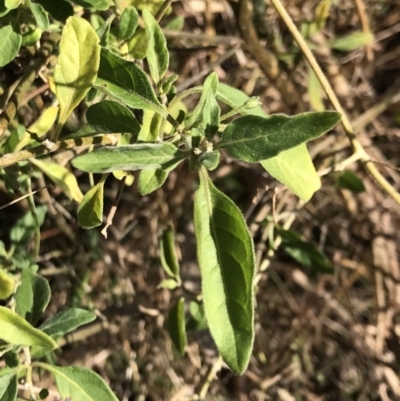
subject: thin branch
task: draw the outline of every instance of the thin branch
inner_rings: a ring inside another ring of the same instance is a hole
[[[155,16],[155,20],[159,23],[167,10],[172,3],[173,0],[165,0],[163,4],[161,6],[157,12]]]
[[[284,7],[280,0],[271,0],[272,3],[280,16],[285,23],[317,77],[329,100],[333,106],[342,116],[342,124],[353,149],[354,153],[358,154],[360,159],[364,164],[367,170],[387,194],[400,206],[400,195],[396,190],[379,171],[373,163],[364,148],[355,136],[353,128],[347,115],[343,109],[337,97],[330,84],[315,58],[304,39]]]

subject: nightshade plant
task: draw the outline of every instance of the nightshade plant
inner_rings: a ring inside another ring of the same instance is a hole
[[[305,143],[332,129],[341,120],[337,112],[302,113],[291,117],[281,114],[266,116],[256,98],[250,98],[242,92],[218,81],[217,74],[211,73],[202,85],[177,94],[174,84],[178,77],[168,73],[169,57],[165,38],[157,21],[146,8],[142,13],[142,26],[139,28],[139,12],[133,7],[128,7],[121,13],[118,26],[112,26],[113,15],[95,28],[82,17],[70,16],[74,12],[69,1],[59,1],[62,6],[56,12],[49,1],[33,2],[26,1],[41,30],[48,29],[48,13],[61,20],[66,19],[59,45],[59,54],[50,85],[58,100],[58,119],[54,129],[47,132],[36,152],[29,155],[46,154],[61,148],[77,146],[89,138],[98,143],[117,143],[117,145],[99,147],[72,160],[73,167],[88,173],[102,174],[96,185],[83,196],[73,175],[63,167],[44,159],[30,159],[31,164],[55,182],[67,196],[79,202],[78,221],[85,230],[97,227],[103,223],[103,191],[105,182],[110,173],[128,180],[130,171],[140,170],[137,188],[143,196],[149,194],[163,185],[171,171],[182,163],[198,174],[199,183],[194,202],[194,223],[201,276],[205,319],[198,303],[190,303],[191,320],[185,327],[184,298],[179,299],[170,312],[169,327],[173,342],[183,354],[186,343],[186,328],[208,326],[222,358],[234,373],[243,374],[249,362],[254,338],[253,282],[255,266],[253,241],[239,207],[212,183],[209,173],[219,166],[221,152],[226,152],[230,157],[249,163],[259,163],[272,175],[306,202],[321,185],[307,150]],[[36,274],[37,265],[22,268],[20,285],[16,291],[14,281],[0,269],[0,299],[13,298],[16,308],[0,307],[0,338],[4,343],[2,352],[10,357],[8,367],[0,369],[0,400],[16,400],[17,378],[24,373],[29,377],[32,367],[48,370],[54,375],[61,395],[74,401],[94,399],[109,400],[116,399],[102,380],[94,373],[81,368],[59,367],[41,362],[22,365],[13,361],[20,351],[40,355],[40,348],[54,349],[62,335],[93,319],[95,315],[75,308],[44,322],[38,329],[34,327],[49,301],[50,293],[47,281]],[[169,278],[162,283],[163,287],[172,289],[181,285],[179,266],[174,250],[174,232],[169,228],[163,234],[161,241],[161,261]],[[88,125],[73,134],[63,136],[62,130],[70,114],[85,99],[91,104],[86,113]],[[0,61],[3,66],[14,58],[22,44],[22,38],[7,26],[0,29],[0,34],[7,34]],[[95,11],[109,9],[108,0],[86,0],[74,2]],[[0,17],[21,6],[21,1],[7,2],[0,10]],[[198,94],[198,104],[189,112],[183,104],[184,98]],[[37,228],[45,213],[33,208],[29,220]],[[5,155],[0,166],[5,167],[21,160]],[[133,58],[145,58],[149,75]],[[143,110],[140,123],[133,110]],[[46,294],[44,298],[38,297],[39,289]],[[221,115],[221,105],[229,111]]]

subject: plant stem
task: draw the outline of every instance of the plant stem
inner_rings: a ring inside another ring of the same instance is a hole
[[[161,6],[157,12],[155,16],[155,20],[159,23],[164,15],[168,8],[171,4],[173,0],[165,0],[163,4]]]
[[[30,211],[32,215],[35,226],[35,251],[34,255],[36,259],[39,256],[40,250],[40,228],[38,218],[37,216],[35,203],[34,201],[32,187],[31,183],[31,179],[29,176],[27,181],[28,185],[28,190],[30,194],[28,198],[28,200]]]
[[[396,190],[379,171],[373,163],[364,148],[355,136],[355,134],[349,119],[342,107],[333,89],[318,63],[298,29],[282,4],[280,0],[271,0],[271,2],[288,28],[318,79],[332,105],[342,116],[342,124],[353,149],[354,153],[359,155],[359,159],[363,162],[367,170],[387,194],[400,206],[400,195]]]

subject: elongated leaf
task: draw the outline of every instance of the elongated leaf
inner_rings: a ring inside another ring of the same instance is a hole
[[[17,55],[21,46],[22,40],[22,36],[18,33],[14,31],[12,25],[8,25],[0,28],[0,68],[11,62]]]
[[[166,169],[180,160],[186,157],[187,153],[180,150],[170,143],[161,143],[159,144],[138,144],[114,147],[104,147],[76,158],[71,162],[75,167],[86,172],[99,173],[111,172],[121,170],[131,171],[145,169]]]
[[[57,347],[57,345],[54,340],[41,330],[36,329],[21,317],[7,308],[0,306],[0,339],[10,344],[31,346],[35,345],[47,348],[53,349]]]
[[[7,387],[4,392],[0,397],[0,401],[14,401],[16,400],[18,387],[17,376],[14,374],[11,378],[11,379]],[[1,394],[1,388],[0,390],[0,394]]]
[[[58,125],[59,129],[63,126],[68,117],[84,98],[88,91],[94,84],[99,67],[100,51],[97,34],[91,26],[85,19],[77,17],[70,17],[67,21],[63,29],[60,44],[60,53],[54,74],[54,80],[56,89],[56,93],[60,107],[60,112]]]
[[[128,108],[117,102],[109,100],[105,100],[90,106],[86,113],[87,119],[92,128],[98,132],[107,133],[131,133],[137,136],[141,128],[133,113]]]
[[[304,201],[308,201],[316,191],[320,189],[321,185],[321,181],[319,176],[315,169],[305,143],[283,152],[272,158],[259,162],[264,168],[275,178],[289,187],[291,191],[292,191]]]
[[[137,10],[133,7],[127,7],[123,12],[120,18],[119,23],[116,28],[113,29],[113,32],[118,39],[123,40],[129,40],[134,34],[138,26],[139,16]]]
[[[39,4],[34,3],[30,3],[30,8],[36,20],[37,24],[42,30],[46,30],[47,29],[49,25],[49,21],[48,16],[43,6]]]
[[[246,116],[239,118],[228,125],[223,134],[222,141],[219,143],[219,147],[226,149],[231,156],[247,162],[258,162],[268,159],[277,155],[282,151],[287,150],[310,140],[318,137],[334,127],[340,120],[340,114],[336,112],[316,112],[314,113],[304,113],[291,117],[284,115],[274,115],[268,118],[264,118],[257,116]]]
[[[104,92],[114,97],[130,107],[138,109],[148,110],[152,110],[165,116],[167,115],[160,102],[158,101],[150,82],[145,73],[133,62],[129,61],[117,56],[107,49],[102,48],[101,53],[99,72],[96,81],[96,86]]]
[[[156,85],[160,82],[168,68],[169,60],[169,52],[168,52],[166,40],[159,25],[150,12],[146,8],[143,11],[143,18],[145,22],[145,26],[147,41],[147,48],[146,57],[148,62],[151,75]]]
[[[14,370],[10,369],[5,369],[3,368],[0,372],[0,399],[1,401],[3,397],[11,383],[16,376],[16,372]]]
[[[160,251],[161,261],[164,269],[168,275],[180,281],[180,268],[178,260],[176,253],[174,233],[172,227],[168,227],[167,229],[163,231],[160,244]]]
[[[104,180],[99,180],[101,181],[97,184],[86,193],[83,199],[78,208],[77,214],[78,216],[78,222],[81,227],[85,229],[91,229],[98,226],[102,224],[103,218],[104,191]]]
[[[208,326],[207,320],[205,314],[203,305],[196,301],[191,301],[189,305],[190,317],[187,322],[186,325],[186,329],[187,331],[192,330],[199,330],[206,329]]]
[[[217,99],[222,102],[234,109],[243,106],[250,98],[242,91],[223,83],[219,83],[216,95]],[[241,110],[239,114],[246,115],[257,115],[262,117],[266,117],[266,113],[259,106],[254,108]]]
[[[359,31],[357,31],[350,34],[340,38],[336,39],[331,42],[331,47],[334,49],[344,51],[352,51],[369,44],[374,40],[374,36],[370,33]]]
[[[0,268],[0,300],[4,300],[8,298],[14,293],[15,287],[15,281],[13,277],[5,271]]]
[[[43,363],[37,363],[37,365],[51,373],[55,378],[60,395],[64,398],[68,398],[72,401],[119,401],[111,391],[108,386],[101,377],[91,370],[80,367],[60,367]]]
[[[172,341],[180,354],[180,355],[184,355],[187,342],[187,337],[185,324],[184,303],[184,299],[182,296],[172,308],[171,308],[168,319],[168,328]]]
[[[60,312],[55,315],[44,322],[40,327],[45,333],[51,336],[62,336],[70,332],[83,325],[91,322],[96,319],[96,315],[89,311],[77,308],[72,308],[65,311]]]
[[[16,305],[18,314],[32,324],[35,324],[47,307],[51,296],[51,290],[48,281],[44,278],[34,273],[28,268],[21,273],[21,283],[18,287],[15,297]]]
[[[252,349],[254,336],[253,321],[254,314],[253,307],[253,281],[255,266],[255,260],[252,240],[241,213],[232,200],[222,193],[213,185],[208,176],[206,171],[203,167],[200,171],[200,185],[195,197],[195,212],[194,217],[197,242],[197,251],[202,279],[202,290],[204,299],[205,311],[211,333],[224,360],[233,371],[239,374],[243,373],[248,364]]]
[[[366,190],[365,186],[362,181],[353,171],[349,170],[345,170],[335,175],[335,182],[338,187],[347,189],[355,193],[360,193],[365,191]]]
[[[32,164],[33,164],[54,182],[62,191],[69,199],[72,199],[79,203],[83,200],[83,195],[80,189],[75,176],[65,167],[53,162],[49,161],[45,161],[37,159],[31,159]]]

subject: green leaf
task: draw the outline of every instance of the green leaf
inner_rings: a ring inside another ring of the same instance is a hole
[[[32,46],[36,44],[40,39],[42,35],[43,31],[42,29],[38,27],[38,28],[30,30],[22,35],[22,39],[21,46]]]
[[[139,28],[135,33],[129,42],[128,45],[129,52],[132,57],[139,60],[144,58],[146,57],[147,49],[147,37],[146,32],[144,28]]]
[[[49,303],[51,295],[50,287],[48,281],[44,278],[34,273],[29,269],[22,271],[21,278],[21,283],[18,287],[15,297],[17,313],[31,323],[35,324],[46,309]]]
[[[169,276],[174,278],[179,281],[180,279],[180,268],[178,260],[176,253],[175,244],[175,239],[173,230],[171,226],[163,231],[160,243],[160,254],[162,265],[165,271]]]
[[[321,179],[316,171],[306,146],[304,143],[295,147],[282,152],[272,158],[260,162],[260,163],[266,171],[289,188],[289,189],[306,202],[311,199],[312,195],[321,188]]]
[[[304,241],[298,233],[292,230],[285,230],[277,226],[276,229],[282,239],[282,245],[284,250],[288,254],[297,262],[303,266],[308,267],[320,272],[332,274],[334,270],[328,259],[324,253],[311,243]]]
[[[234,202],[216,188],[209,179],[206,171],[203,167],[200,171],[200,186],[195,196],[195,212],[194,217],[197,242],[197,251],[202,279],[202,290],[206,316],[211,333],[224,360],[234,372],[240,374],[244,372],[248,364],[251,354],[254,336],[253,321],[254,317],[253,304],[253,282],[255,267],[255,259],[252,240],[242,214]]]
[[[199,157],[199,161],[206,169],[211,171],[215,169],[218,166],[220,158],[220,152],[218,151],[210,151],[212,152],[208,152],[202,153]]]
[[[30,8],[36,20],[38,27],[39,27],[43,30],[44,30],[48,29],[49,25],[49,21],[48,16],[43,6],[39,4],[34,3],[30,3]]]
[[[83,200],[83,195],[79,187],[76,177],[65,167],[59,164],[50,161],[46,161],[37,159],[30,159],[31,163],[33,164],[54,182],[62,191],[69,199],[72,199],[79,203]]]
[[[331,48],[342,51],[351,51],[356,50],[361,47],[365,46],[373,42],[374,38],[373,34],[368,32],[357,31],[350,34],[340,38],[333,40],[330,44]]]
[[[223,83],[219,83],[216,95],[217,99],[222,102],[234,109],[238,108],[244,105],[251,98],[242,91]],[[239,114],[246,115],[257,115],[262,117],[266,117],[266,113],[262,109],[261,107],[256,107],[254,108],[241,110]]]
[[[21,4],[22,0],[4,0],[4,4],[7,9],[14,9],[16,8]]]
[[[68,17],[72,16],[74,13],[72,5],[67,2],[63,0],[57,0],[56,2],[53,0],[36,0],[35,3],[42,5],[45,10],[55,19],[62,22],[66,21]]]
[[[325,109],[324,102],[323,104],[322,97],[322,88],[320,83],[316,75],[313,70],[309,68],[308,92],[308,93],[310,104],[315,111],[324,111]]]
[[[147,76],[134,62],[129,61],[117,56],[107,49],[102,48],[101,53],[99,70],[95,85],[105,93],[116,98],[128,106],[132,108],[147,110],[152,110],[166,117],[168,115],[158,100]]]
[[[354,172],[349,170],[345,170],[335,176],[335,180],[336,184],[339,188],[344,188],[349,190],[353,192],[354,193],[360,193],[365,191],[366,189],[362,181]]]
[[[207,78],[204,83],[203,90],[199,101],[188,120],[187,121],[187,128],[198,128],[205,136],[210,141],[214,134],[218,131],[220,111],[216,98],[216,94],[218,86],[218,78],[217,74],[213,72]]]
[[[117,102],[109,100],[105,100],[90,106],[86,113],[87,120],[91,127],[98,132],[105,133],[130,133],[135,135],[138,135],[141,128],[133,113],[132,113],[130,109]]]
[[[156,287],[159,288],[164,288],[170,290],[172,290],[178,287],[179,287],[180,284],[174,279],[165,279]]]
[[[1,37],[0,46],[0,68],[11,62],[17,55],[21,46],[22,40],[22,36],[18,33],[14,31],[12,25],[8,25],[0,28],[0,39]]]
[[[80,367],[60,367],[43,363],[35,363],[40,367],[50,372],[55,378],[58,389],[61,397],[70,399],[74,401],[119,401],[101,377],[91,370]]]
[[[34,345],[52,349],[57,348],[56,342],[43,331],[36,329],[21,317],[7,308],[0,306],[0,339],[10,344],[28,346],[34,346]]]
[[[232,157],[248,162],[257,162],[265,160],[275,156],[284,151],[316,138],[331,129],[339,122],[341,117],[339,113],[335,112],[314,112],[310,113],[304,113],[291,117],[284,115],[274,115],[268,118],[264,118],[257,116],[247,116],[241,117],[229,124],[222,135],[222,141],[218,143],[220,148],[224,148]]]
[[[55,315],[44,322],[40,327],[45,333],[51,336],[62,336],[70,332],[83,325],[91,322],[96,319],[96,315],[89,311],[82,309],[76,308],[72,308],[65,311],[60,312]]]
[[[17,376],[14,374],[11,378],[11,379],[7,387],[2,395],[1,394],[1,388],[0,391],[0,401],[15,401],[17,396],[18,385]]]
[[[8,298],[14,293],[15,287],[15,281],[13,277],[5,271],[4,270],[0,268],[0,300],[4,300]]]
[[[89,90],[94,84],[99,67],[100,51],[97,34],[91,26],[85,19],[77,17],[69,17],[63,29],[60,44],[60,52],[54,74],[54,80],[56,92],[60,107],[58,130],[62,127],[71,113],[79,104],[82,101]]]
[[[198,302],[194,301],[191,301],[189,305],[190,317],[187,322],[186,327],[186,331],[193,330],[202,330],[208,328],[208,325],[207,320],[205,315],[204,306]]]
[[[159,114],[154,112],[150,110],[144,110],[143,114],[142,125],[141,130],[138,137],[138,142],[155,142],[160,139],[161,135],[160,130],[162,124],[164,120]]]
[[[74,0],[74,4],[75,3],[85,8],[102,11],[108,10],[110,6],[110,4],[108,0]]]
[[[133,7],[127,7],[123,12],[120,18],[119,23],[113,30],[114,35],[120,40],[127,40],[131,39],[135,32],[138,26],[139,16],[137,10]]]
[[[185,19],[182,15],[176,17],[166,24],[165,29],[169,30],[182,31],[184,27]]]
[[[184,355],[187,342],[187,337],[185,323],[184,303],[184,299],[182,296],[172,308],[171,308],[168,319],[168,328],[172,341],[180,354],[180,355]]]
[[[160,82],[168,68],[169,60],[169,55],[166,40],[159,25],[150,12],[145,8],[142,15],[145,22],[145,26],[147,41],[147,49],[146,56],[152,78],[157,85]]]
[[[12,243],[20,245],[25,245],[32,238],[35,233],[36,223],[35,225],[35,220],[32,215],[31,211],[28,211],[22,218],[18,219],[16,223],[12,228],[10,232],[10,239]],[[39,226],[43,224],[47,209],[44,205],[36,206],[36,212]]]
[[[77,214],[78,216],[78,223],[82,228],[87,229],[91,229],[98,226],[102,224],[103,218],[104,189],[104,180],[99,180],[101,181],[97,184],[86,193],[83,199],[78,208]]]
[[[187,157],[187,153],[180,150],[170,143],[159,143],[155,144],[151,143],[149,144],[138,144],[113,147],[106,147],[100,148],[71,160],[74,167],[87,172],[98,173],[103,173],[121,170],[131,171],[145,169],[166,169],[180,160]]]
[[[116,16],[112,15],[97,29],[96,28],[96,33],[98,36],[100,40],[100,45],[106,47],[108,46],[110,33],[111,25]],[[93,90],[94,88],[90,89]]]

